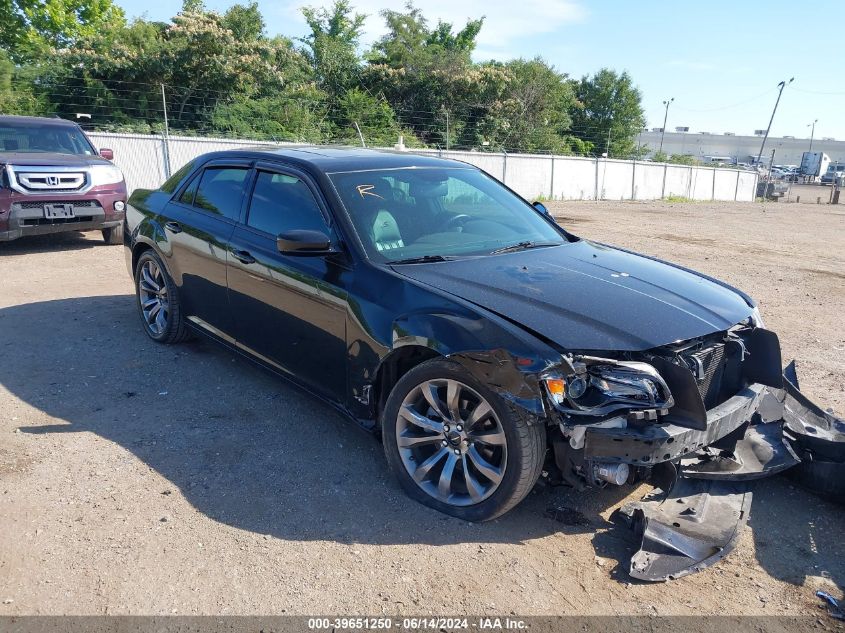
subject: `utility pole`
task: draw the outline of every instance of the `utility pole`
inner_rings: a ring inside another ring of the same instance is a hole
[[[168,178],[171,176],[171,166],[169,150],[169,129],[167,113],[167,107],[164,84],[160,83],[164,120],[164,159],[165,177]]]
[[[366,144],[362,133],[358,123],[357,121],[353,121],[354,125],[355,128],[359,136],[362,147],[366,148]]]
[[[788,82],[784,81],[779,82],[779,93],[771,116],[770,121],[763,139],[756,163],[759,167],[761,159],[776,111],[783,91],[786,85],[791,84],[794,79],[794,77],[788,80]]]
[[[609,149],[610,149],[611,128],[612,127],[609,127],[608,132],[606,147],[606,157],[608,158],[610,157],[610,153]]]
[[[449,151],[450,143],[450,127],[449,114],[448,110],[445,111],[446,127],[446,150]]]
[[[668,117],[668,110],[670,105],[674,100],[674,96],[668,100],[662,102],[665,107],[664,121],[661,133],[661,138],[659,152],[662,154],[664,140],[666,128]]]
[[[811,123],[813,124],[808,124],[808,126],[812,126],[810,141],[809,148],[808,152],[812,152],[812,149],[814,137],[814,131],[815,125],[818,121],[818,119],[816,119]]]

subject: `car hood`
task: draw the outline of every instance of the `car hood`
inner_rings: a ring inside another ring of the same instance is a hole
[[[109,161],[96,155],[80,155],[56,153],[16,152],[0,152],[0,164],[10,164],[18,166],[56,166],[85,167],[97,164],[113,164]]]
[[[499,255],[442,262],[393,266],[394,271],[416,281],[467,300],[539,334],[563,348],[571,350],[640,351],[725,330],[749,317],[753,310],[738,291],[692,272],[653,259],[582,240],[555,247],[532,249]]]

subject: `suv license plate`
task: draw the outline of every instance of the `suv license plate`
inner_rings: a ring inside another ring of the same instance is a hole
[[[44,207],[44,215],[45,219],[49,219],[74,218],[74,210],[73,205],[67,204],[46,204]]]

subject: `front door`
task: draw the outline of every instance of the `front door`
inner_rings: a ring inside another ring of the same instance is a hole
[[[277,235],[293,230],[317,230],[334,237],[327,209],[305,175],[268,166],[258,165],[245,222],[236,228],[231,238],[228,265],[229,297],[237,344],[241,347],[325,396],[343,403],[346,390],[346,358],[345,329],[347,290],[352,271],[336,256],[293,256],[280,253],[277,247]]]

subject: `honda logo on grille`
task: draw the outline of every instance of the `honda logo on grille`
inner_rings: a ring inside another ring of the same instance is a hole
[[[57,186],[59,183],[59,178],[56,176],[47,176],[46,180],[48,185],[51,186]]]

